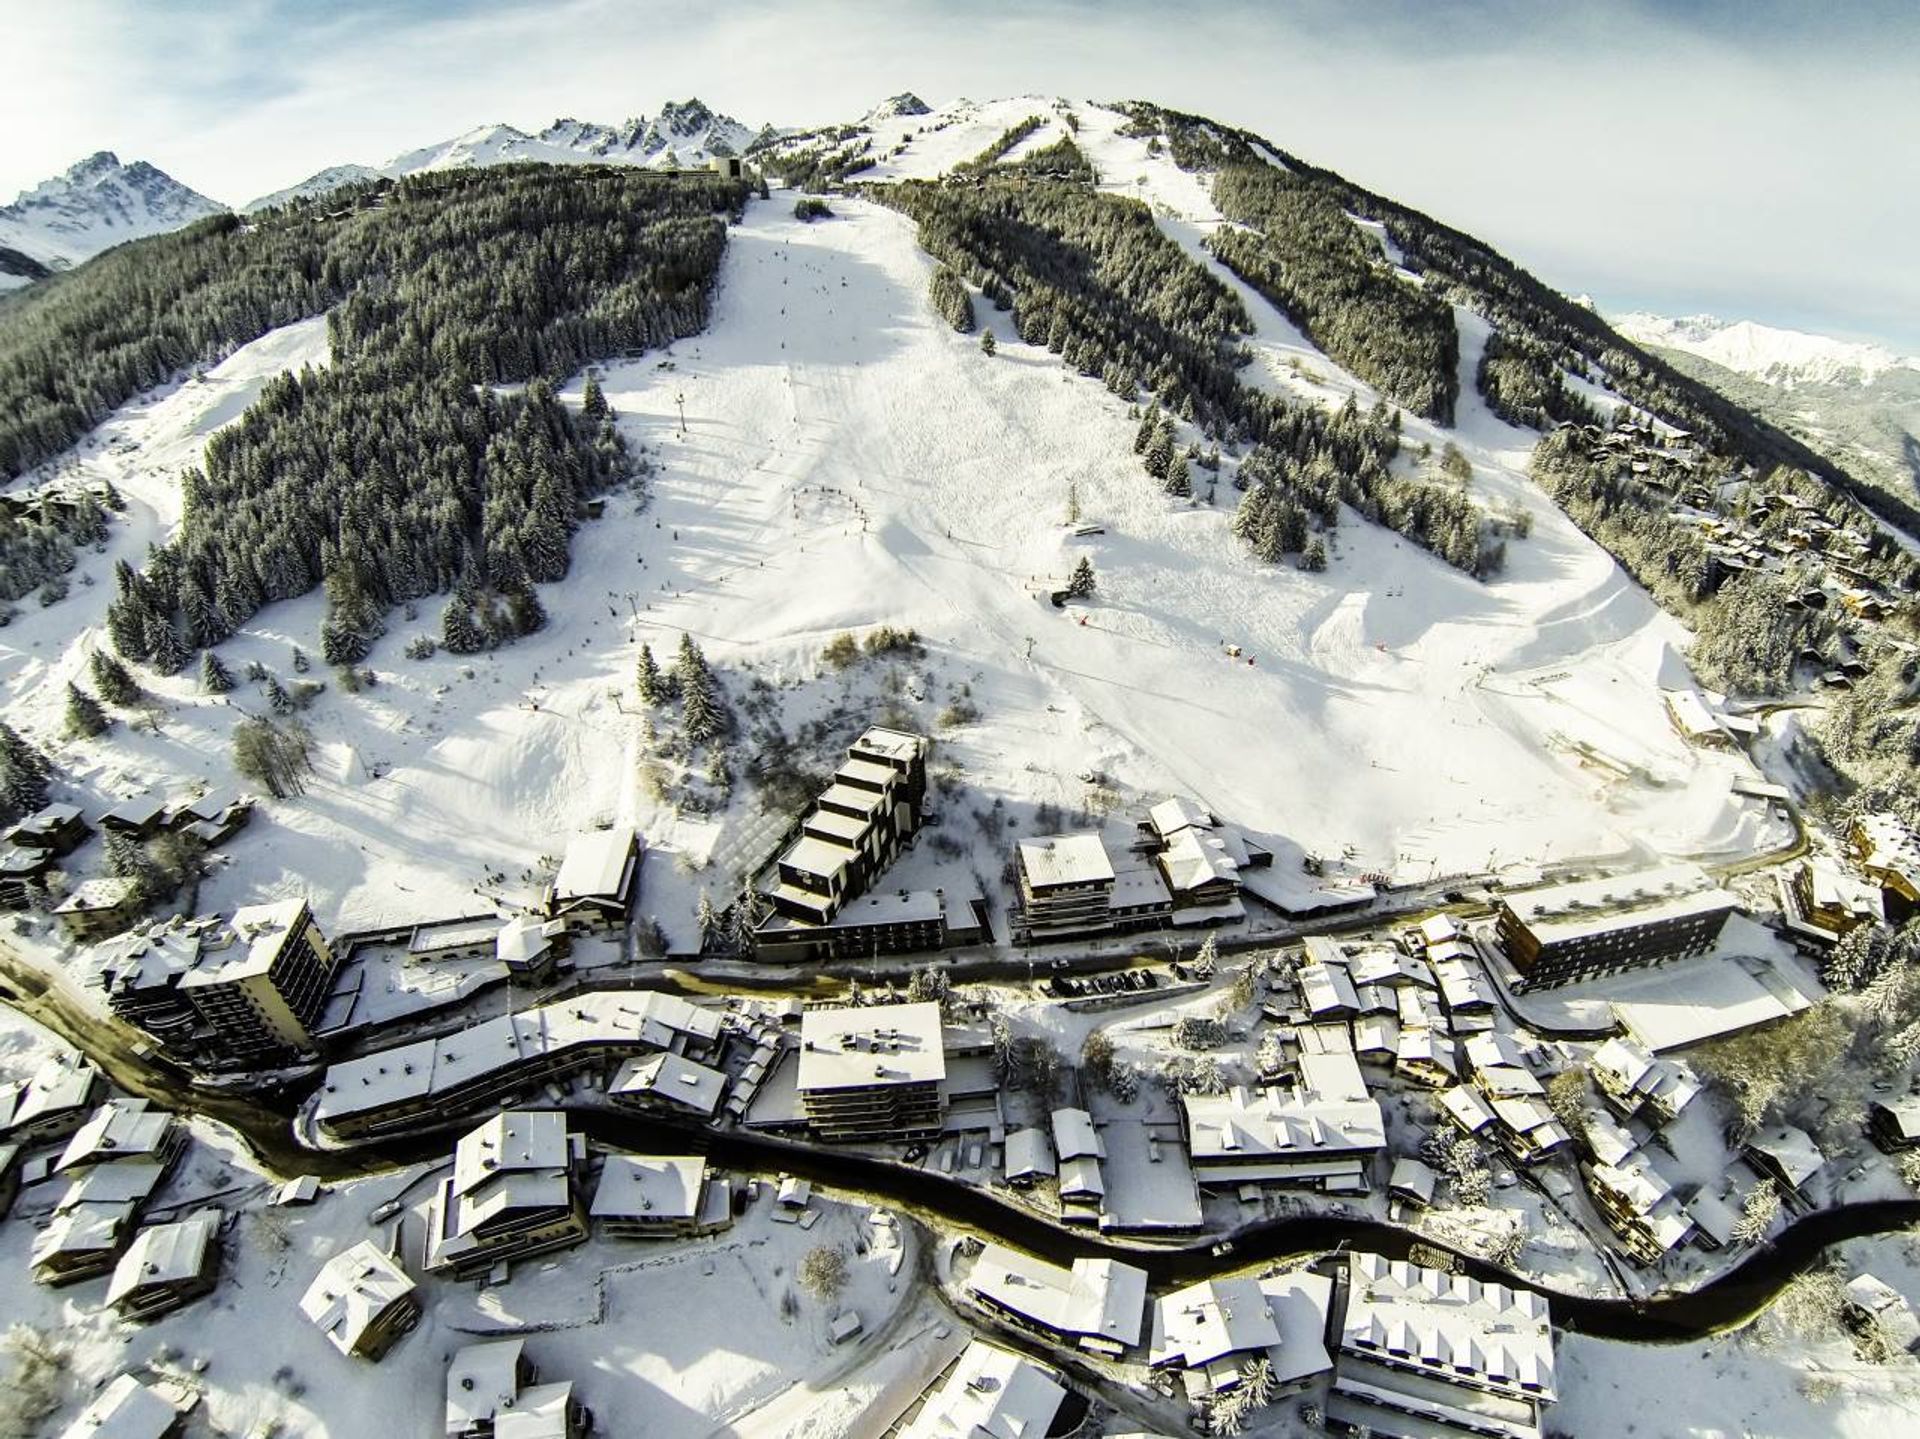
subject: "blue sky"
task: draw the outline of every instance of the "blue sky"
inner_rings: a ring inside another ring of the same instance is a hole
[[[1553,3],[1543,0],[1147,4],[1142,1],[725,0],[719,6],[590,0],[457,4],[442,0],[231,0],[218,4],[0,0],[0,25],[13,59],[0,94],[0,197],[102,148],[150,160],[214,198],[237,203],[343,160],[372,163],[491,120],[536,127],[563,113],[612,122],[693,93],[747,123],[806,124],[851,117],[893,90],[912,89],[931,101],[1039,90],[1093,98],[1146,97],[1220,117],[1489,240],[1553,283],[1611,306],[1719,313],[1867,338],[1920,352],[1920,268],[1909,257],[1920,223],[1919,4],[1888,0]]]

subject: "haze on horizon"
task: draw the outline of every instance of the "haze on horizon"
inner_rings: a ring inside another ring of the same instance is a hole
[[[1552,9],[1514,0],[1259,3],[1242,0],[1179,7],[1136,0],[958,4],[921,0],[734,0],[722,11],[612,0],[335,0],[244,0],[194,13],[118,0],[77,0],[57,8],[3,0],[0,25],[16,60],[0,100],[0,197],[8,197],[101,148],[149,161],[209,196],[236,205],[337,162],[371,163],[494,121],[535,129],[562,114],[613,123],[691,94],[749,124],[806,125],[854,118],[893,91],[913,90],[931,103],[1034,91],[1100,99],[1149,98],[1253,129],[1291,151],[1485,239],[1556,286],[1616,309],[1714,313],[1920,350],[1920,276],[1903,242],[1920,227],[1920,87],[1912,82],[1920,9],[1894,0],[1858,0],[1836,11],[1779,0],[1616,0]]]

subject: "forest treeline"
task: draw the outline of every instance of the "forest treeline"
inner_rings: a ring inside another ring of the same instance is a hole
[[[560,578],[581,504],[629,464],[596,388],[581,416],[560,405],[549,384],[593,360],[654,347],[702,329],[725,240],[724,216],[745,204],[746,186],[714,176],[664,176],[632,169],[517,166],[443,172],[341,191],[236,225],[221,219],[116,251],[64,278],[0,329],[0,393],[37,402],[5,427],[17,460],[185,365],[214,359],[277,325],[327,309],[331,364],[272,380],[242,418],[209,442],[203,467],[184,476],[182,528],[139,572],[122,565],[107,620],[117,650],[171,672],[199,648],[219,642],[263,605],[325,584],[330,600],[322,648],[336,664],[362,658],[388,606],[451,591],[442,638],[454,650],[476,650],[540,623],[530,583]]]

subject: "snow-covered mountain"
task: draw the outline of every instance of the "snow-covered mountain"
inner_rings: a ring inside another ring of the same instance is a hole
[[[383,173],[396,176],[423,171],[521,161],[556,163],[617,163],[659,168],[704,165],[712,156],[741,153],[756,140],[756,132],[735,119],[717,114],[696,98],[683,102],[668,102],[654,118],[636,117],[614,127],[564,116],[533,135],[504,124],[483,126],[450,140],[402,154],[383,167]]]
[[[1708,314],[1676,318],[1638,312],[1612,316],[1610,322],[1620,334],[1638,343],[1686,352],[1765,383],[1789,388],[1803,383],[1870,385],[1887,371],[1900,368],[1920,370],[1920,358],[1899,356],[1883,346],[1854,342],[1742,320],[1730,322]]]
[[[124,241],[173,230],[200,218],[224,212],[226,207],[187,187],[143,160],[124,165],[114,153],[102,150],[80,161],[64,173],[21,193],[13,204],[0,208],[0,247],[12,248],[51,268],[67,268]]]
[[[373,167],[349,163],[329,167],[292,186],[259,197],[247,203],[242,209],[249,213],[327,192],[349,184],[380,178],[384,172]]]

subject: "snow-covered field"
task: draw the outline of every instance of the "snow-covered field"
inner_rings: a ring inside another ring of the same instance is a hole
[[[1689,749],[1665,723],[1657,683],[1684,635],[1523,477],[1530,436],[1496,421],[1466,383],[1456,430],[1407,421],[1408,443],[1456,441],[1475,467],[1474,493],[1532,515],[1532,538],[1511,544],[1505,574],[1483,585],[1353,516],[1337,530],[1333,565],[1318,576],[1255,563],[1225,530],[1235,493],[1223,485],[1214,504],[1170,502],[1136,467],[1124,404],[1015,337],[1005,316],[977,307],[1002,344],[994,358],[938,321],[924,299],[930,265],[905,219],[875,204],[836,198],[834,219],[802,225],[779,198],[753,208],[733,233],[710,331],[667,353],[607,368],[604,384],[630,435],[660,462],[647,510],[620,496],[577,536],[573,577],[544,595],[552,626],[490,657],[405,662],[399,650],[438,616],[400,617],[375,655],[376,689],[324,695],[309,716],[323,756],[306,798],[269,806],[204,897],[208,906],[308,890],[325,924],[356,925],[472,910],[488,866],[521,882],[581,826],[615,817],[637,822],[657,849],[708,852],[716,827],[675,818],[637,792],[632,661],[640,638],[669,651],[685,630],[721,665],[783,683],[815,678],[820,647],[837,631],[887,622],[919,629],[945,682],[968,682],[983,718],[943,738],[981,803],[1079,805],[1089,768],[1115,778],[1124,794],[1193,793],[1277,846],[1288,869],[1304,849],[1407,878],[1650,849],[1679,855],[1741,851],[1776,837],[1763,808],[1726,792],[1740,761]],[[277,369],[325,360],[324,325],[309,320],[252,344],[208,376],[126,407],[64,467],[118,484],[132,507],[66,602],[24,612],[0,639],[6,717],[48,741],[58,735],[65,680],[84,677],[118,556],[136,559],[178,519],[177,474]],[[193,674],[149,682],[172,706],[157,734],[117,727],[108,744],[66,745],[61,757],[91,802],[221,774],[232,720],[261,703],[249,686],[223,701],[198,696]],[[1110,188],[1142,195],[1191,254],[1217,217],[1200,182],[1118,132],[1120,116],[1080,104],[1080,140]],[[1029,112],[1063,123],[1048,103],[1020,99],[939,116],[887,119],[906,139],[898,174],[963,159]],[[1372,393],[1325,360],[1271,307],[1243,290],[1256,322],[1256,380],[1328,402]],[[223,651],[236,673],[256,658],[287,679],[292,646],[315,647],[319,596],[268,609]],[[1086,553],[1100,576],[1096,600],[1060,613],[1036,597]],[[654,863],[648,907],[680,927],[696,884]],[[1061,525],[1070,485],[1105,535],[1073,541]],[[1463,312],[1462,373],[1471,376],[1486,327]],[[944,697],[931,690],[915,704],[930,730]]]

